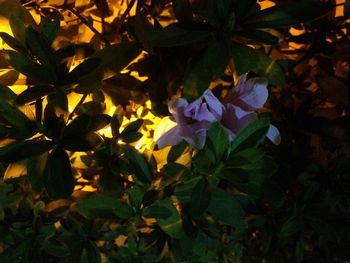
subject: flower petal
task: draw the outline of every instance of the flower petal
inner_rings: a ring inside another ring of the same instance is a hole
[[[211,113],[214,115],[215,119],[219,121],[222,117],[223,112],[224,110],[224,106],[212,92],[210,89],[208,89],[204,92],[203,96]]]
[[[181,127],[178,125],[169,130],[165,133],[160,136],[157,141],[156,141],[159,148],[162,148],[166,146],[172,146],[177,144],[181,142],[182,141],[182,137],[180,135],[180,131]]]
[[[267,136],[268,139],[272,141],[275,145],[279,145],[281,142],[281,138],[280,134],[278,130],[275,126],[271,125],[270,125],[269,129],[266,136]]]
[[[166,117],[161,120],[155,129],[153,138],[157,143],[160,148],[164,147],[163,144],[164,144],[163,139],[164,141],[163,135],[167,134],[169,131],[176,127],[177,127],[177,123],[173,122],[169,117]],[[160,140],[160,145],[159,143]],[[166,140],[166,137],[165,138]]]
[[[171,114],[176,122],[180,124],[185,124],[186,122],[184,114],[184,110],[188,105],[188,101],[182,98],[178,98],[180,99],[172,100],[168,103],[168,109]]]
[[[245,111],[239,107],[232,104],[228,104],[223,115],[222,122],[221,120],[222,125],[228,129],[233,133],[236,134],[243,129],[250,123],[257,119],[257,114],[254,112]]]
[[[235,104],[236,104],[246,110],[256,110],[263,107],[263,106],[266,102],[268,97],[268,91],[267,87],[268,83],[266,79],[262,78],[254,78],[247,81],[245,86],[242,86],[242,90],[236,92],[238,97]]]

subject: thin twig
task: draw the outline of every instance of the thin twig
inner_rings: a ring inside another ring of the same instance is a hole
[[[119,35],[121,28],[122,24],[130,12],[136,1],[137,0],[131,0],[128,4],[126,9],[122,15],[121,15],[118,26],[116,30],[116,31]]]
[[[104,35],[99,32],[98,31],[97,29],[90,25],[90,24],[86,18],[84,17],[76,10],[68,5],[64,7],[72,13],[81,20],[82,23],[84,24],[94,33],[107,45],[110,45],[110,43],[104,36]]]

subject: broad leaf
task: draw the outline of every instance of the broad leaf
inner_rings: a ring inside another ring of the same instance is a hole
[[[152,180],[151,172],[145,159],[142,155],[132,148],[128,147],[125,153],[127,158],[131,165],[131,167],[135,172],[135,176],[137,180],[145,184],[150,184]]]
[[[229,144],[228,137],[226,132],[220,124],[220,123],[217,122],[213,124],[212,125],[208,131],[207,141],[207,145],[212,149],[215,154],[216,158],[216,161],[221,161],[225,155],[225,153],[227,150]]]
[[[238,200],[232,195],[220,189],[215,189],[212,191],[211,200],[208,209],[210,213],[223,222],[233,227],[241,226],[244,222],[243,221],[244,211],[241,206]]]
[[[239,150],[248,148],[257,147],[265,138],[269,128],[270,124],[269,119],[264,117],[261,117],[255,121],[251,123],[241,131],[233,141],[231,145],[231,151],[239,151]]]
[[[231,56],[233,57],[235,69],[239,75],[245,74],[247,72],[252,71],[258,75],[267,77],[271,84],[280,87],[284,87],[286,86],[284,73],[278,64],[270,59],[268,56],[261,52],[250,47],[237,44],[233,44],[231,47]]]
[[[188,146],[188,143],[184,140],[179,143],[179,144],[172,146],[169,152],[167,158],[167,163],[174,162],[183,154],[185,150]]]
[[[50,45],[53,42],[57,35],[60,28],[60,21],[51,19],[48,17],[42,17],[40,22],[39,27],[40,33],[44,35],[47,39]]]
[[[87,199],[82,201],[77,204],[78,211],[83,215],[88,218],[105,217],[112,217],[117,216],[122,219],[126,219],[130,218],[134,215],[134,211],[129,205],[122,201],[114,197],[102,195],[94,195]]]
[[[183,46],[206,40],[211,34],[211,32],[206,30],[201,30],[187,29],[183,28],[176,24],[173,24],[169,26],[162,29],[157,28],[152,30],[148,33],[148,39],[151,44],[156,47],[170,47]]]
[[[67,153],[61,148],[57,146],[49,156],[44,173],[44,181],[46,190],[49,196],[54,199],[65,198],[69,197],[73,193],[75,179],[72,170],[70,161]]]
[[[193,189],[191,196],[190,203],[189,201],[190,207],[190,212],[192,216],[197,217],[204,213],[207,209],[210,203],[211,197],[211,193],[210,186],[206,178],[202,177],[197,183]]]
[[[89,132],[87,133],[78,133],[64,136],[61,141],[61,144],[63,148],[70,151],[81,152],[90,151],[94,150],[103,143],[103,141],[102,137],[98,134],[94,132]]]
[[[142,209],[142,215],[147,218],[165,219],[169,218],[172,214],[172,211],[166,206],[162,205],[162,201],[160,201],[155,203],[150,206],[146,207]]]
[[[280,4],[276,5],[260,12],[256,15],[248,18],[244,24],[257,28],[270,28],[287,27],[306,22],[309,22],[324,16],[333,9],[333,5],[321,3],[320,1],[314,0],[307,0],[309,1],[301,0],[290,0]]]
[[[48,95],[51,93],[55,92],[55,90],[53,86],[45,85],[37,85],[39,86],[30,87],[28,88],[17,96],[16,100],[16,104],[21,105],[36,101],[36,100]]]
[[[185,77],[184,82],[184,94],[187,99],[192,100],[198,97],[208,88],[211,81],[223,75],[229,59],[229,49],[224,41],[211,41],[208,46],[204,53],[199,60],[194,62],[190,67]]]
[[[34,141],[36,140],[27,140],[29,141],[16,142],[0,148],[0,160],[7,162],[14,162],[27,158],[42,154],[49,151],[53,146],[54,145],[52,141],[44,140]]]

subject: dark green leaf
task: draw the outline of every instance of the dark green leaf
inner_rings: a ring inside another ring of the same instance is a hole
[[[250,30],[245,30],[237,33],[237,34],[255,42],[261,44],[271,45],[275,45],[278,44],[278,37],[275,36],[266,31],[253,29],[248,29]]]
[[[60,28],[60,21],[58,20],[54,20],[48,17],[41,17],[41,20],[39,26],[40,33],[42,33],[47,39],[50,45],[53,42],[57,35]]]
[[[9,21],[9,25],[10,23],[11,30],[15,38],[23,45],[25,45],[25,34],[26,28],[22,20],[20,19],[15,15],[11,15]]]
[[[90,58],[81,63],[76,67],[67,75],[63,81],[64,84],[68,84],[75,83],[84,77],[98,68],[101,64],[101,60],[98,58]]]
[[[188,146],[188,143],[184,140],[179,143],[179,144],[172,146],[169,152],[167,158],[167,163],[174,162],[183,154],[185,150]]]
[[[228,137],[226,132],[223,128],[220,123],[217,122],[213,124],[212,125],[208,131],[208,135],[207,137],[209,148],[211,148],[215,154],[216,158],[216,161],[221,161],[223,158],[227,149],[229,144]]]
[[[154,29],[148,33],[148,39],[151,44],[156,47],[170,47],[183,46],[203,41],[207,39],[211,34],[211,32],[206,30],[199,30],[187,29],[183,28],[175,24],[169,26],[162,29],[157,29],[159,28]]]
[[[161,201],[144,208],[143,207],[142,214],[143,216],[147,218],[165,219],[169,218],[172,214],[172,211],[168,208],[165,206],[161,205]]]
[[[211,197],[211,193],[210,186],[206,178],[202,177],[197,183],[193,189],[191,196],[190,203],[189,201],[190,207],[190,212],[192,216],[197,217],[204,213],[207,209],[210,203]]]
[[[300,230],[300,224],[298,218],[294,216],[293,216],[290,218],[283,224],[281,229],[278,235],[280,236],[278,237],[284,237],[282,238],[288,237],[294,234]]]
[[[240,225],[244,224],[243,217],[245,213],[241,206],[239,202],[235,197],[236,196],[231,195],[220,189],[215,189],[212,191],[211,200],[208,209],[210,213],[223,222],[233,227],[242,226]]]
[[[128,147],[125,153],[127,158],[131,165],[131,168],[135,171],[135,175],[136,179],[145,184],[149,184],[152,180],[151,172],[145,159],[142,155],[132,148]]]
[[[237,151],[248,148],[253,148],[258,146],[265,138],[269,128],[270,124],[269,119],[264,117],[261,117],[255,121],[251,123],[245,128],[241,131],[239,133],[232,143],[231,146],[231,151]]]
[[[2,39],[7,45],[15,50],[20,51],[18,52],[26,54],[27,53],[26,49],[18,40],[14,38],[10,35],[9,34],[4,32],[0,32],[0,36]]]
[[[182,228],[182,220],[180,215],[176,208],[174,207],[173,202],[169,199],[163,199],[161,202],[162,206],[166,207],[170,212],[171,210],[171,216],[165,219],[159,219],[158,218],[157,223],[164,232],[171,237],[178,239],[179,238],[184,234],[184,232]]]
[[[16,99],[16,103],[19,105],[21,105],[29,103],[48,95],[51,93],[55,92],[55,90],[53,86],[45,85],[37,85],[39,86],[30,87],[18,95]]]
[[[100,130],[110,123],[111,119],[110,115],[104,114],[100,114],[92,116],[86,114],[82,114],[77,117],[71,122],[69,124],[65,129],[64,132],[63,137],[67,137],[71,135],[75,135],[84,133],[88,133]]]
[[[287,1],[281,4],[265,9],[254,16],[250,17],[247,20],[245,24],[257,28],[270,28],[287,27],[306,22],[309,22],[324,16],[333,9],[334,6],[330,4],[324,4],[319,1],[315,0],[304,1],[303,0],[291,1]]]
[[[214,79],[219,77],[223,75],[229,59],[229,51],[227,46],[225,42],[221,41],[211,41],[208,46],[201,58],[192,65],[190,67],[185,77],[184,84],[184,94],[187,99],[191,100],[195,99],[201,95],[209,86],[210,82]]]
[[[72,151],[79,152],[90,151],[94,150],[103,143],[103,141],[102,137],[98,134],[93,132],[88,132],[90,133],[80,133],[82,134],[76,133],[77,134],[68,135],[62,138],[61,143],[62,147],[67,150]]]
[[[27,168],[27,177],[26,177],[33,190],[34,190],[39,193],[40,193],[44,186],[44,173],[49,154],[49,152],[44,152],[46,153],[36,156],[32,156],[28,159]]]
[[[9,102],[13,101],[16,97],[17,95],[8,87],[0,84],[0,101],[1,103],[5,102]]]
[[[134,132],[138,131],[141,127],[143,123],[143,120],[142,119],[138,119],[138,120],[131,122],[127,125],[121,133],[120,135],[123,136],[128,133],[133,132]]]
[[[120,42],[122,43],[115,44],[108,46],[101,50],[95,53],[93,57],[98,58],[102,60],[102,64],[105,69],[113,72],[119,72],[131,62],[135,58],[139,55],[141,51],[139,45],[135,42]]]
[[[15,202],[15,198],[13,196],[9,196],[9,194],[12,190],[12,186],[10,185],[6,185],[0,184],[0,220],[3,220],[5,215],[4,211],[4,207],[5,208]]]
[[[244,74],[251,71],[261,76],[266,76],[272,85],[282,87],[286,86],[284,73],[277,63],[273,61],[266,55],[264,53],[247,46],[245,46],[238,44],[233,44],[231,47],[231,54],[233,58],[236,71],[240,75]]]
[[[44,178],[45,186],[46,190],[50,197],[54,199],[65,198],[69,197],[73,193],[75,179],[72,170],[70,161],[67,153],[62,149],[62,148],[58,147],[52,151],[53,152],[49,155],[44,174]]]
[[[125,134],[122,136],[121,137],[122,141],[126,143],[130,143],[135,142],[142,138],[143,134],[139,132],[131,132],[126,134]]]
[[[16,142],[6,146],[0,148],[0,160],[8,162],[14,162],[27,158],[47,152],[53,147],[53,143],[51,141],[43,140],[37,141],[31,140],[27,140],[29,141]]]
[[[133,210],[130,206],[118,199],[114,197],[101,195],[93,195],[93,196],[78,203],[77,206],[78,209],[81,214],[88,218],[95,218],[99,216],[111,216],[116,215],[122,219],[126,219],[131,218],[134,214]]]
[[[26,44],[30,50],[31,52],[40,63],[48,68],[52,70],[53,74],[57,73],[55,71],[57,66],[56,57],[46,37],[34,29],[30,27],[29,26],[26,30]]]
[[[176,18],[181,22],[187,22],[192,20],[192,16],[193,16],[191,9],[191,7],[188,0],[173,0],[172,3],[173,8]]]
[[[11,50],[8,50],[6,56],[10,64],[14,69],[23,74],[29,78],[35,81],[43,83],[54,83],[56,78],[54,74],[50,69],[43,65],[36,63],[31,60],[26,56]]]
[[[251,197],[258,197],[261,193],[262,189],[266,176],[274,174],[276,167],[274,163],[271,158],[265,155],[261,150],[255,149],[250,148],[237,153],[232,152],[228,158],[223,169],[219,175],[224,178],[230,182],[237,188],[241,191],[251,195]]]

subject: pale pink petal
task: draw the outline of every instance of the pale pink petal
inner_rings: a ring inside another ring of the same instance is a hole
[[[223,117],[221,122],[224,127],[228,129],[233,133],[236,134],[243,129],[250,123],[257,119],[257,114],[254,112],[249,112],[244,110],[237,106],[231,104],[227,104],[224,112]]]
[[[213,122],[217,121],[217,120],[214,115],[208,108],[207,103],[202,103],[197,111],[196,111],[194,116],[192,116],[192,120],[193,119],[197,121],[202,121]]]
[[[186,118],[184,115],[184,110],[188,105],[188,101],[182,98],[178,98],[180,99],[171,100],[168,104],[168,107],[169,111],[173,117],[176,122],[180,124],[185,124],[186,120]]]
[[[204,92],[203,96],[207,104],[208,108],[212,113],[214,116],[216,120],[220,120],[222,116],[224,110],[224,106],[223,105],[215,96],[212,92],[212,91],[208,89]]]
[[[201,129],[197,130],[192,127],[189,125],[185,126],[182,126],[181,129],[181,137],[187,142],[197,149],[202,149],[204,146],[206,138],[206,129]]]
[[[268,83],[266,79],[264,78],[254,78],[247,81],[248,82],[254,82],[253,85],[247,83],[247,88],[244,93],[238,94],[238,103],[243,109],[248,110],[256,110],[262,108],[265,103],[266,103],[268,96],[268,91],[267,87]]]
[[[279,145],[281,142],[281,138],[280,134],[278,130],[275,126],[271,125],[270,125],[269,129],[266,136],[267,136],[268,139],[272,141],[275,145]]]
[[[161,136],[176,126],[177,126],[177,123],[173,121],[168,117],[166,117],[162,119],[161,120],[156,127],[154,131],[154,133],[153,137],[154,141],[158,141]]]
[[[181,142],[183,138],[180,135],[180,129],[181,127],[177,125],[178,126],[176,126],[169,130],[165,133],[156,141],[159,148],[162,148],[168,146],[172,146],[177,144]]]

